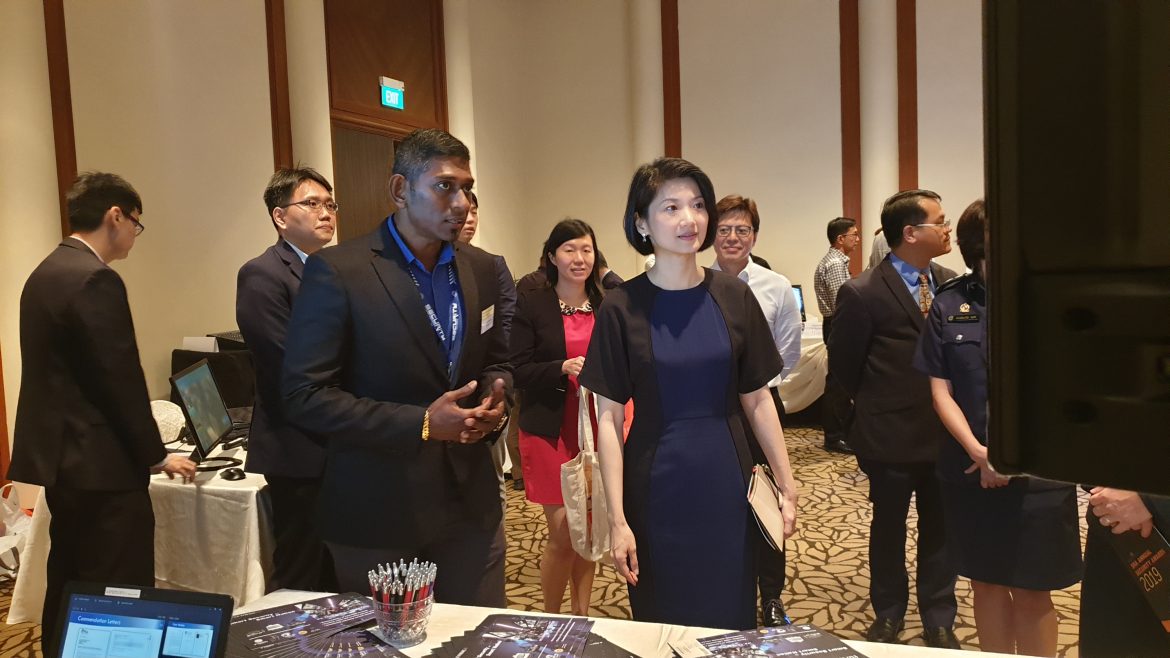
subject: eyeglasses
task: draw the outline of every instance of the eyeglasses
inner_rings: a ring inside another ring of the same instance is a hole
[[[746,238],[751,236],[753,232],[753,228],[750,226],[744,226],[718,226],[715,233],[720,237],[729,237],[733,229],[734,229],[736,236],[740,238]]]
[[[294,205],[300,206],[315,212],[319,212],[323,209],[328,212],[335,215],[339,212],[339,207],[337,203],[333,201],[322,202],[316,199],[306,199],[301,201],[293,202],[280,207],[285,208]]]
[[[127,219],[134,225],[135,229],[135,237],[140,235],[145,231],[145,227],[139,220],[134,217],[129,213],[122,211],[123,216]]]
[[[927,227],[947,229],[951,229],[951,222],[949,219],[939,223],[925,223],[913,225],[916,227]]]

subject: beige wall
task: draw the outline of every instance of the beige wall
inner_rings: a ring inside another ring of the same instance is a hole
[[[841,213],[842,197],[838,18],[837,3],[818,0],[793,0],[781,3],[763,0],[713,4],[704,0],[681,0],[679,29],[682,107],[682,155],[704,169],[712,179],[718,197],[736,193],[756,199],[761,216],[761,231],[755,251],[794,283],[803,284],[811,310],[816,313],[812,293],[813,270],[829,246],[824,234],[827,222]],[[714,260],[713,250],[699,256],[704,265]]]
[[[276,239],[260,197],[273,166],[264,3],[211,0],[189,3],[124,0],[97,3],[73,0],[64,3],[79,170],[110,170],[124,175],[143,196],[145,231],[128,259],[113,265],[126,280],[143,364],[152,398],[167,396],[170,353],[187,336],[234,328],[235,277],[239,266]]]
[[[968,203],[984,195],[982,41],[982,4],[980,0],[950,0],[943,2],[918,2],[917,18],[919,147],[919,185],[935,190],[942,196],[947,217],[955,224]],[[956,242],[952,238],[953,252],[938,261],[959,272],[965,269]]]
[[[19,344],[19,297],[27,276],[60,240],[61,234],[43,12],[41,2],[4,0],[0,4],[0,25],[4,25],[4,38],[0,40],[0,97],[5,98],[0,114],[0,180],[10,196],[6,211],[0,214],[0,231],[5,237],[0,243],[0,343],[3,355],[4,390],[9,436],[15,419],[21,367]]]
[[[635,273],[638,264],[622,233],[621,218],[629,179],[635,168],[633,94],[661,92],[632,89],[628,4],[620,0],[575,0],[537,3],[518,0],[478,0],[471,4],[470,51],[474,94],[475,158],[481,204],[481,246],[504,255],[517,277],[534,269],[541,245],[554,223],[569,215],[591,223],[612,267],[625,277]]]

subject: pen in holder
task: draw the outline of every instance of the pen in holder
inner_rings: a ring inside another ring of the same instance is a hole
[[[399,649],[420,643],[426,636],[426,626],[433,606],[434,594],[434,584],[437,568],[433,563],[412,561],[409,565],[402,561],[397,564],[378,565],[377,569],[369,572],[372,602],[379,633],[387,642]]]

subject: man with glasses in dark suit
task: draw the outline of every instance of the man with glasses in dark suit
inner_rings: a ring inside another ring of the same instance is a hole
[[[255,363],[257,391],[249,434],[249,452],[245,470],[264,474],[272,507],[274,539],[273,568],[267,590],[288,589],[333,591],[336,587],[331,563],[313,519],[325,463],[324,439],[292,426],[285,417],[280,389],[285,336],[293,305],[299,291],[305,260],[334,239],[339,212],[328,179],[307,166],[275,171],[263,194],[269,218],[279,236],[275,244],[242,266],[237,278],[236,321]]]
[[[20,301],[22,376],[15,426],[12,462],[6,477],[16,481],[44,486],[46,501],[52,514],[42,623],[45,655],[56,655],[53,644],[63,589],[68,581],[154,586],[154,513],[148,491],[150,473],[164,472],[191,481],[196,465],[185,456],[167,453],[153,418],[124,283],[108,263],[127,257],[145,226],[140,222],[142,203],[138,193],[122,177],[107,173],[84,173],[76,179],[66,196],[71,234],[33,271],[26,283]]]

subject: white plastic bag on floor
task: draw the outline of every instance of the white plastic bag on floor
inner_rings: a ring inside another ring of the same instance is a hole
[[[2,535],[0,535],[0,573],[14,576],[19,569],[20,559],[20,552],[23,550],[31,520],[19,505],[19,498],[12,482],[0,487],[0,521],[2,521]]]

